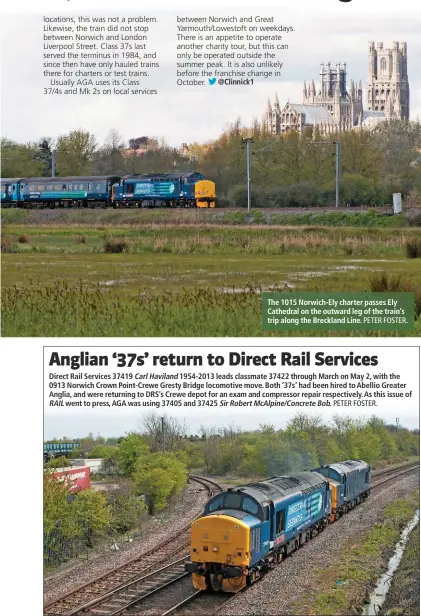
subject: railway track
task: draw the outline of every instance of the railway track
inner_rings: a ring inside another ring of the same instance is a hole
[[[190,594],[186,598],[160,614],[160,616],[197,616],[201,614],[204,616],[213,616],[217,614],[231,601],[239,594],[228,595],[220,594],[211,594],[198,590]],[[392,469],[385,469],[379,472],[375,475],[376,481],[372,486],[371,491],[377,491],[386,484],[391,483],[398,478],[416,473],[419,469],[419,462],[411,463]],[[245,589],[239,592],[243,592],[247,589]]]
[[[396,478],[409,475],[419,471],[420,466],[418,462],[413,464],[410,464],[394,469],[385,470],[385,472],[380,473],[375,476],[376,482],[372,484],[371,492],[376,491],[385,484],[390,483],[396,480]],[[377,479],[380,475],[382,477],[378,482]]]
[[[392,474],[397,472],[401,470],[409,469],[418,467],[420,463],[417,461],[418,462],[413,462],[399,465],[392,468],[380,469],[382,470],[374,471],[372,473],[372,478],[373,480],[378,477]]]
[[[198,516],[194,516],[177,534],[170,537],[164,545],[130,561],[95,580],[81,586],[51,602],[44,607],[44,614],[50,616],[117,616],[138,605],[148,598],[158,594],[189,575],[184,570],[184,562],[189,556],[189,534],[191,522]],[[160,616],[168,616],[175,614],[182,616],[201,614],[215,614],[236,595],[229,596],[222,594],[210,594],[199,591],[190,592],[187,597],[170,608],[162,612]],[[419,463],[412,463],[392,469],[385,469],[375,474],[376,481],[372,486],[372,491],[379,489],[383,485],[394,481],[399,477],[411,474],[419,470]],[[210,497],[221,490],[220,486],[211,480],[197,475],[190,475],[190,479],[205,486]]]
[[[80,586],[48,603],[44,607],[44,615],[53,616],[71,616],[82,615],[113,616],[119,614],[136,603],[135,598],[142,599],[188,575],[184,571],[184,561],[189,555],[189,539],[191,522],[202,513],[191,518],[176,534],[169,537],[164,544],[128,561],[124,564],[93,580]],[[217,483],[200,476],[190,474],[190,479],[204,486],[208,493],[209,499],[214,494],[222,489]],[[159,566],[171,561],[169,565]]]

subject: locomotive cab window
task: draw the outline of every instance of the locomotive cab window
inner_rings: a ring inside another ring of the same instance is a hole
[[[226,508],[239,509],[240,507],[242,498],[240,494],[236,493],[229,493],[225,495],[224,503]]]
[[[278,535],[282,534],[285,530],[285,511],[283,508],[282,510],[276,512],[276,534]]]
[[[245,496],[243,500],[242,507],[243,510],[249,513],[256,515],[258,512],[258,506],[256,502],[249,497]]]
[[[126,186],[127,193],[128,192],[134,192],[134,184],[132,183],[128,183]]]
[[[224,508],[223,507],[224,499],[222,495],[218,495],[215,499],[210,502],[208,508],[209,512],[212,512],[218,509]]]

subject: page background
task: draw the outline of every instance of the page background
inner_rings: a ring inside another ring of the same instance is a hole
[[[69,345],[81,343],[80,339],[4,339],[0,339],[1,364],[1,395],[3,456],[2,541],[3,563],[7,575],[2,577],[3,586],[7,589],[6,596],[2,598],[3,612],[8,614],[25,612],[31,614],[42,614],[42,460],[43,422],[42,404],[43,394],[43,346],[58,344]],[[116,10],[114,0],[104,0],[100,3],[96,0],[40,0],[36,3],[25,0],[2,4],[2,13],[15,14],[23,13],[44,14],[82,13],[89,10],[116,13],[125,9],[141,14],[143,8],[131,0],[122,0]],[[394,0],[354,0],[346,4],[335,0],[299,0],[300,10],[306,11],[319,10],[336,13],[342,11],[344,15],[366,12],[379,12],[379,30],[382,13],[419,10],[419,0],[400,0],[398,6]],[[190,339],[191,347],[207,344],[236,345],[270,345],[271,339]],[[357,344],[399,346],[420,344],[420,340],[412,338],[359,338]],[[142,339],[96,339],[83,340],[85,346],[94,345],[142,344]],[[357,343],[356,339],[304,339],[309,346],[342,345]],[[187,339],[160,339],[147,339],[148,344],[169,345],[186,344]],[[255,9],[255,2],[231,0],[230,7],[249,7]],[[212,0],[212,10],[227,7],[227,2],[223,0]],[[197,8],[197,1],[184,0],[178,8]],[[173,8],[173,1],[154,3],[155,8]],[[289,338],[285,346],[303,343],[303,339]],[[279,2],[264,2],[266,7],[276,6],[281,11]],[[25,577],[25,587],[18,586],[18,578]]]

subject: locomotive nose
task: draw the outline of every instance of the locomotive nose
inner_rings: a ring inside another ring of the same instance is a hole
[[[230,565],[243,566],[247,566],[250,561],[250,531],[249,526],[236,519],[223,515],[210,515],[193,522],[191,530],[191,561],[198,563],[225,563]]]

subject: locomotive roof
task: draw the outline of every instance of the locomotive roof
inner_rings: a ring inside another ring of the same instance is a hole
[[[298,493],[312,492],[316,487],[326,483],[326,478],[318,473],[313,471],[304,471],[291,476],[272,477],[270,479],[240,487],[231,491],[238,491],[249,495],[255,498],[258,502],[263,503],[269,500],[276,501],[292,495]]]
[[[171,173],[156,173],[146,174],[128,175],[121,178],[125,180],[134,179],[132,180],[139,179],[158,179],[167,180],[167,181],[180,179],[187,178],[194,176],[202,176],[202,174],[198,172],[175,172]]]
[[[344,475],[356,470],[360,471],[367,470],[369,467],[367,463],[362,460],[348,460],[340,462],[326,465],[320,468],[330,468],[338,472],[339,474]]]
[[[27,178],[1,178],[0,181],[3,182],[18,182],[23,180]]]
[[[94,181],[115,180],[119,180],[120,176],[111,175],[109,176],[66,176],[44,177],[34,177],[26,178],[30,181],[45,181],[43,182],[50,181]]]

